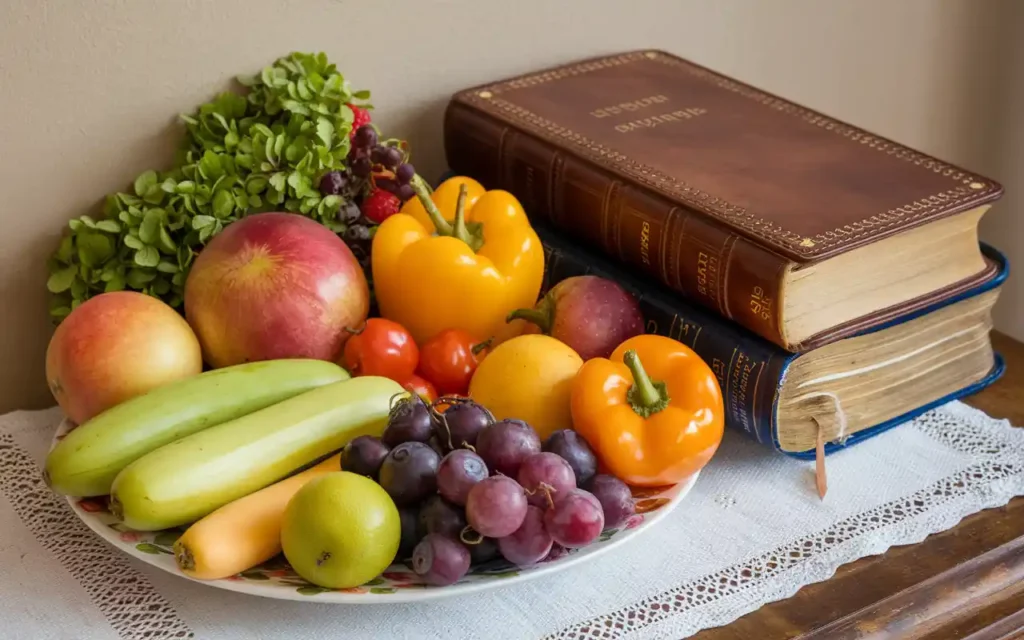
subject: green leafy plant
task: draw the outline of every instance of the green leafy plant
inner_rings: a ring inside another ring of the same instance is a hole
[[[185,279],[196,253],[227,225],[248,214],[277,209],[307,215],[341,234],[346,226],[338,220],[338,211],[348,203],[343,195],[321,195],[316,185],[324,173],[345,168],[354,114],[351,105],[370,110],[368,91],[355,91],[324,54],[293,53],[277,60],[256,76],[238,78],[246,93],[223,92],[190,115],[181,115],[186,133],[174,168],[166,172],[146,171],[136,178],[131,190],[108,195],[100,219],[87,215],[69,221],[69,229],[50,258],[47,287],[52,294],[50,314],[58,323],[83,301],[98,293],[128,289],[154,295],[180,311]]]

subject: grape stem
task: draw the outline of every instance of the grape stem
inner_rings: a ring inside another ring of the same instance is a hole
[[[646,372],[635,350],[628,350],[624,355],[623,360],[633,376],[633,383],[627,392],[627,400],[634,412],[645,418],[664,409],[670,403],[665,382],[659,381],[652,381]]]
[[[446,434],[447,440],[448,449],[452,450],[455,448],[453,444],[451,430],[447,422],[446,417],[442,414],[437,414],[441,417],[439,421],[444,428]],[[431,408],[431,412],[433,412],[433,408]]]
[[[437,410],[437,407],[445,404],[453,406],[457,404],[471,404],[476,406],[483,411],[489,420],[489,424],[493,424],[496,420],[493,414],[485,407],[467,397],[455,395],[447,395],[436,398],[429,406],[429,410],[434,418],[440,421],[444,413]]]
[[[444,404],[451,406],[458,404],[470,404],[475,405],[483,411],[489,420],[489,424],[493,424],[495,421],[493,414],[483,406],[476,403],[470,398],[459,396],[449,395],[439,397],[428,406],[428,410],[433,420],[443,426],[447,437],[449,450],[455,449],[452,439],[451,430],[447,422],[445,413],[437,410],[437,406]],[[463,440],[462,447],[470,450],[476,453],[476,448]]]
[[[544,491],[546,497],[550,508],[554,508],[554,501],[552,497],[552,487],[546,483],[541,482],[538,487],[537,491]]]
[[[407,391],[401,391],[403,392],[398,392],[392,395],[389,400],[389,413],[394,412],[399,405],[396,401],[400,401],[411,396]]]

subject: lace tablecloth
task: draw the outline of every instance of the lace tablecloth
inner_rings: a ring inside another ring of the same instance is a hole
[[[163,572],[122,554],[90,532],[40,480],[39,466],[60,417],[56,411],[7,413],[0,421],[0,637],[13,640],[198,638],[216,640],[328,639],[556,639],[595,640],[684,637],[704,628],[726,624],[766,603],[790,596],[805,584],[829,578],[839,565],[954,526],[962,517],[1024,493],[1024,432],[955,401],[899,428],[828,458],[829,492],[822,503],[813,489],[813,464],[777,456],[739,435],[728,433],[720,451],[683,504],[662,522],[630,543],[582,565],[526,583],[460,598],[415,605],[342,606],[264,599],[207,587]]]

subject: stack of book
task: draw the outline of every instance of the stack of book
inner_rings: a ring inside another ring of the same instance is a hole
[[[618,280],[640,299],[649,331],[681,340],[713,366],[725,395],[727,424],[786,454],[817,458],[876,435],[946,401],[972,393],[997,379],[1004,365],[990,343],[991,312],[1008,272],[1004,255],[979,241],[978,221],[1003,192],[999,183],[661,51],[638,51],[587,60],[465,90],[454,95],[445,113],[444,138],[449,169],[517,195],[532,219],[548,252],[546,287],[569,276],[591,273]]]

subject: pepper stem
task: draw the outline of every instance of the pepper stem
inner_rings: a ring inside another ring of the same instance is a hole
[[[410,182],[414,192],[420,201],[439,235],[444,236],[453,236],[453,228],[451,224],[447,222],[433,201],[428,187],[418,174],[414,174]]]
[[[627,350],[622,359],[631,372],[634,382],[627,392],[627,399],[634,411],[639,415],[645,418],[663,409],[668,405],[669,399],[666,386],[663,381],[652,381],[643,367],[639,357],[634,350]]]
[[[429,187],[418,174],[414,174],[410,184],[424,208],[434,227],[438,236],[447,236],[456,238],[467,244],[475,253],[483,246],[484,242],[480,229],[479,223],[467,223],[465,216],[465,204],[468,194],[468,190],[465,184],[461,184],[453,223],[449,223],[444,217],[431,197]]]
[[[468,228],[466,227],[465,214],[465,203],[468,192],[465,184],[461,184],[457,200],[453,226],[452,236],[464,242],[472,247],[473,243]]]

